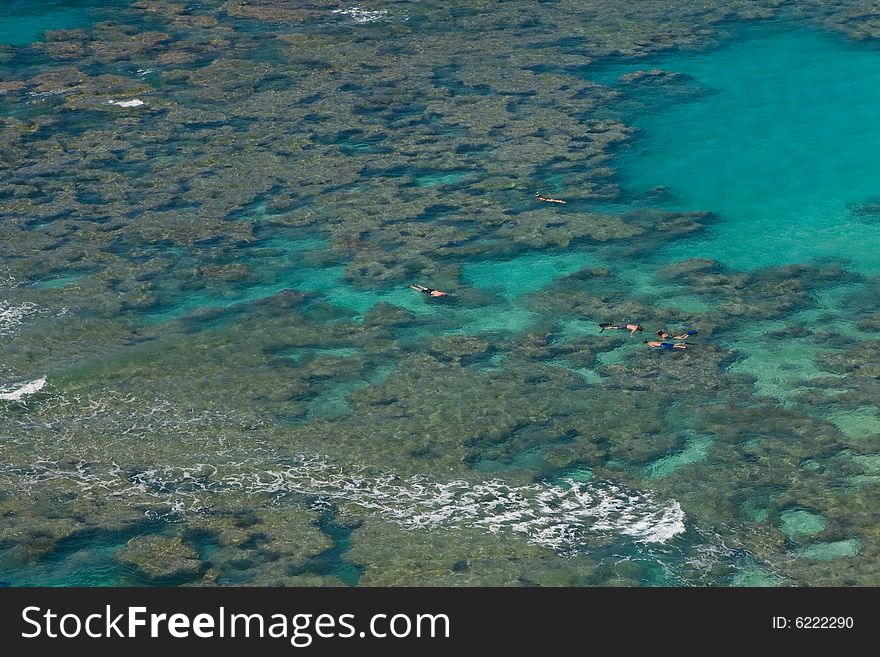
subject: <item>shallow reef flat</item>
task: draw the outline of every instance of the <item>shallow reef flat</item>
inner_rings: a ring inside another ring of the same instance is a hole
[[[866,68],[875,67],[880,24],[871,3],[812,0],[791,6],[770,0],[675,2],[288,2],[281,0],[141,0],[91,6],[69,24],[25,43],[0,43],[0,554],[0,581],[16,585],[577,585],[880,585],[880,463],[878,266],[872,253],[874,199],[864,188],[834,217],[858,239],[789,255],[779,226],[766,231],[773,257],[720,239],[737,219],[733,208],[654,174],[664,154],[655,126],[675,111],[699,113],[723,98],[712,53],[802,30]],[[692,350],[672,353],[643,346],[654,331],[698,329]],[[643,323],[645,333],[598,332],[598,322]],[[418,282],[453,294],[436,300],[406,288]],[[566,204],[540,203],[536,192],[564,199]]]

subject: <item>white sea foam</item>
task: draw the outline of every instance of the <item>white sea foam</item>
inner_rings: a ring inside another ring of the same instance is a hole
[[[676,501],[657,501],[652,494],[628,489],[612,482],[585,483],[568,480],[558,485],[542,483],[515,487],[498,480],[475,483],[465,481],[437,482],[423,476],[401,478],[391,474],[373,476],[345,471],[329,465],[322,459],[301,456],[296,464],[282,469],[267,470],[245,485],[247,490],[279,493],[290,492],[321,496],[355,504],[378,513],[409,529],[429,529],[459,526],[481,527],[493,533],[505,531],[523,535],[532,542],[564,552],[576,550],[585,534],[610,534],[626,536],[638,542],[664,542],[685,530],[684,513]]]
[[[135,473],[121,471],[116,465],[111,471],[84,461],[74,466],[46,458],[25,467],[2,468],[4,474],[15,476],[21,489],[60,479],[77,484],[83,490],[102,493],[138,506],[155,505],[178,511],[148,511],[172,516],[187,512],[196,513],[212,507],[211,499],[231,491],[249,496],[269,496],[280,499],[293,493],[318,498],[319,503],[350,503],[412,531],[453,530],[464,528],[479,528],[494,534],[521,535],[525,540],[567,554],[577,553],[590,537],[624,537],[636,543],[662,544],[685,531],[685,514],[676,500],[657,500],[652,493],[629,489],[611,482],[564,482],[558,485],[543,483],[516,487],[494,480],[475,483],[463,481],[438,482],[422,476],[402,478],[389,474],[374,476],[346,472],[319,459],[302,457],[297,464],[280,467],[257,457],[223,464],[197,463],[190,466],[154,466]]]
[[[13,401],[21,401],[26,397],[40,391],[45,386],[47,381],[45,377],[42,377],[18,387],[8,392],[0,392],[0,400]]]
[[[40,312],[39,307],[35,304],[30,302],[26,302],[18,304],[11,304],[6,301],[0,301],[0,337],[5,337],[11,335],[15,330],[19,328],[27,316]]]
[[[40,92],[36,91],[31,91],[27,92],[27,96],[32,99],[28,103],[33,103],[45,100],[47,98],[64,94],[69,92],[69,89],[54,89]]]
[[[332,13],[350,17],[356,24],[364,24],[378,21],[388,16],[388,11],[384,9],[370,11],[359,7],[354,7],[347,9],[335,9]]]
[[[513,535],[564,554],[575,553],[596,537],[624,538],[637,543],[660,545],[685,531],[685,515],[678,502],[607,481],[544,483],[514,486],[497,479],[439,481],[428,476],[401,476],[331,463],[327,458],[311,455],[285,457],[260,438],[259,423],[230,413],[188,411],[163,400],[147,400],[110,394],[106,399],[59,396],[48,403],[53,412],[8,419],[11,432],[5,444],[22,443],[41,458],[16,464],[12,458],[0,465],[0,480],[9,480],[19,490],[38,488],[50,480],[62,481],[168,517],[213,508],[215,499],[227,493],[266,498],[267,502],[281,503],[288,495],[302,495],[327,504],[353,505],[412,531],[481,529],[491,533]],[[185,437],[196,463],[161,464],[161,442],[156,443],[158,461],[136,471],[103,461],[80,439],[83,434],[105,436],[104,446]],[[53,456],[60,442],[69,446],[62,461]],[[73,466],[70,456],[80,452],[83,462]],[[242,430],[247,430],[246,446],[239,439]]]
[[[18,473],[33,482],[63,477],[89,489],[97,487],[117,498],[143,501],[144,496],[167,505],[194,512],[211,506],[205,498],[227,491],[281,497],[291,494],[310,495],[326,502],[351,503],[412,531],[477,527],[495,534],[521,535],[529,541],[565,554],[576,553],[589,536],[625,537],[637,543],[664,543],[685,530],[684,513],[676,500],[662,501],[647,492],[635,491],[610,482],[565,482],[559,485],[542,484],[514,487],[497,480],[474,483],[463,481],[437,482],[424,477],[400,478],[390,474],[371,476],[351,473],[327,465],[322,459],[302,457],[297,464],[278,468],[260,460],[218,465],[201,463],[188,467],[166,466],[150,468],[126,475],[120,472],[99,474],[91,468],[59,471],[46,460]]]
[[[132,99],[130,100],[112,100],[108,101],[108,104],[114,105],[125,108],[136,107],[141,106],[145,104],[143,100],[137,99]]]

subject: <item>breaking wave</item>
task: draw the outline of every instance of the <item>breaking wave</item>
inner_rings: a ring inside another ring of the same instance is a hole
[[[580,482],[571,479],[514,486],[499,479],[439,481],[426,475],[404,477],[359,466],[342,466],[325,456],[281,453],[263,434],[261,423],[231,412],[186,410],[159,398],[148,402],[135,396],[110,393],[102,397],[56,395],[42,401],[37,413],[8,418],[7,452],[0,465],[0,477],[18,490],[39,489],[50,481],[111,498],[165,517],[212,509],[218,496],[263,497],[267,503],[282,503],[285,496],[302,495],[323,504],[350,504],[414,531],[469,528],[521,536],[533,543],[564,553],[578,552],[590,537],[621,537],[637,543],[662,544],[685,531],[685,514],[676,500],[659,500],[654,494],[607,481]],[[137,468],[119,466],[108,449],[126,451],[126,443],[146,441],[154,446],[156,462]],[[162,464],[162,441],[178,441],[185,436],[188,450],[174,452],[175,464]],[[44,387],[42,378],[5,394],[4,398],[18,398]],[[13,445],[27,449],[32,456],[16,462]]]
[[[23,401],[25,397],[40,391],[45,385],[47,381],[45,377],[40,378],[20,386],[10,391],[0,392],[0,400],[13,401]]]
[[[388,16],[388,12],[386,9],[374,10],[368,10],[358,7],[354,7],[347,9],[337,9],[332,11],[332,13],[348,17],[352,19],[354,23],[363,24],[374,22],[382,19]]]
[[[429,529],[460,526],[482,527],[493,533],[505,531],[523,535],[534,543],[563,552],[575,551],[587,534],[609,534],[626,536],[637,542],[665,542],[685,530],[683,511],[677,501],[658,501],[650,493],[632,490],[611,482],[588,483],[566,480],[558,484],[539,483],[523,486],[510,486],[497,479],[476,483],[466,481],[436,482],[425,476],[403,478],[390,474],[376,476],[347,472],[319,458],[300,456],[293,465],[282,469],[268,470],[246,485],[249,490],[275,493],[297,492],[352,503],[365,509],[372,510],[408,529]]]
[[[377,475],[328,464],[324,458],[311,456],[283,459],[267,451],[259,456],[217,464],[203,462],[185,466],[155,466],[134,472],[112,463],[109,467],[86,461],[75,463],[44,459],[23,467],[0,467],[3,477],[16,479],[20,490],[60,480],[92,493],[100,493],[133,506],[148,506],[147,515],[166,518],[211,510],[214,497],[228,493],[269,497],[277,501],[292,494],[315,498],[318,504],[340,503],[354,505],[412,531],[449,530],[466,527],[521,536],[531,542],[569,555],[580,551],[588,537],[622,537],[637,543],[660,544],[685,531],[685,514],[676,500],[657,500],[652,493],[630,489],[612,482],[577,482],[569,479],[558,484],[542,483],[514,487],[496,479],[476,483],[460,480],[439,483],[426,476],[400,477],[389,473]]]
[[[38,313],[40,310],[36,303],[26,302],[15,305],[5,301],[0,301],[0,337],[7,337],[17,330],[28,316]]]

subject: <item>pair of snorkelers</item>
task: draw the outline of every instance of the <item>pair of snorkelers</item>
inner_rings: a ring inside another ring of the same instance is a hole
[[[412,289],[434,298],[448,296],[448,293],[443,292],[435,289],[430,288],[417,284],[411,284],[409,287]]]
[[[661,340],[645,340],[642,342],[652,348],[685,350],[696,344],[684,341],[690,337],[698,334],[698,331],[693,329],[679,335],[671,336],[666,330],[659,330],[655,333]],[[670,338],[681,342],[667,342]]]
[[[674,340],[683,341],[692,336],[697,334],[698,330],[689,330],[682,334],[673,336],[664,330],[658,330],[656,333],[661,340],[645,340],[642,342],[652,348],[671,349],[683,350],[695,344],[687,342],[678,342],[674,343],[665,341],[670,339]],[[601,332],[608,330],[625,330],[629,331],[631,335],[644,330],[642,326],[637,324],[624,324],[603,323],[599,324]]]

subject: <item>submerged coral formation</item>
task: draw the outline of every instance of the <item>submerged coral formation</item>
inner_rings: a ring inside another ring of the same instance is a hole
[[[662,188],[635,202],[620,185],[615,156],[638,136],[628,117],[651,108],[645,93],[659,93],[663,102],[691,102],[710,92],[685,75],[648,66],[608,82],[594,79],[599,62],[642,60],[665,49],[709,47],[737,21],[778,18],[781,3],[758,0],[617,3],[562,0],[540,6],[527,2],[283,2],[279,0],[142,0],[104,9],[92,25],[53,31],[32,45],[0,48],[0,243],[0,578],[18,583],[76,583],[82,560],[108,564],[100,583],[216,585],[621,585],[754,583],[828,585],[880,583],[880,526],[876,519],[880,419],[871,404],[878,391],[877,283],[840,262],[809,262],[741,272],[711,258],[663,262],[655,254],[713,229],[716,209],[670,210]],[[788,12],[859,39],[880,36],[880,25],[866,5],[811,0]],[[758,365],[766,337],[795,347],[807,364],[769,377]],[[698,347],[683,353],[651,352],[640,343],[659,329],[699,328]],[[597,322],[644,323],[645,336],[598,334]],[[414,281],[453,293],[435,300],[408,289]],[[566,198],[566,205],[535,203],[535,190]]]

